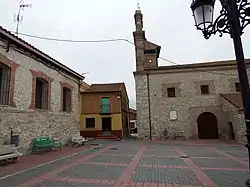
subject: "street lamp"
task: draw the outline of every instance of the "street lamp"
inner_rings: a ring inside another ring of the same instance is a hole
[[[201,30],[205,38],[205,39],[209,39],[212,34],[220,33],[220,38],[223,34],[228,33],[233,40],[238,71],[239,80],[241,85],[241,92],[244,110],[245,119],[246,127],[246,132],[247,142],[246,146],[248,150],[249,162],[249,170],[250,168],[250,95],[249,84],[242,45],[241,36],[243,33],[244,28],[250,23],[250,0],[220,0],[222,7],[220,14],[213,22],[213,19],[215,0],[193,0],[191,7],[195,21],[195,25],[198,30]],[[246,181],[246,186],[250,187],[250,179]]]

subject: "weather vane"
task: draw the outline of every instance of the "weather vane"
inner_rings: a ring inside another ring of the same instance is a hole
[[[137,0],[137,7],[140,11],[140,4],[139,0]]]

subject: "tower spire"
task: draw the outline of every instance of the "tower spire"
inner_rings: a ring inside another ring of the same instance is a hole
[[[143,29],[143,15],[140,8],[139,0],[137,0],[137,6],[138,8],[135,12],[135,16],[134,14],[135,21],[136,31],[142,31]]]

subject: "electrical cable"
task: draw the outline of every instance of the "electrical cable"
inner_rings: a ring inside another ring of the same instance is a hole
[[[19,35],[22,35],[28,37],[39,39],[51,41],[63,42],[74,43],[103,43],[114,42],[123,41],[131,44],[136,47],[139,47],[132,42],[127,39],[123,38],[106,39],[98,40],[75,40],[65,39],[53,38],[40,36],[34,35],[23,33],[19,33]],[[215,72],[208,71],[206,70],[205,72],[218,75],[231,76],[237,75],[235,74],[231,74]],[[163,60],[172,64],[179,66],[181,66],[181,64],[174,62],[163,57],[159,57],[159,59]],[[13,31],[11,31],[11,33],[16,33]]]

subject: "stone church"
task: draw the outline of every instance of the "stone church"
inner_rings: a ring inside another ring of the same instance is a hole
[[[224,61],[168,66],[158,66],[158,62],[161,46],[148,41],[145,36],[145,32],[143,29],[143,16],[140,10],[136,10],[135,19],[136,30],[133,34],[134,38],[136,54],[136,70],[134,73],[136,88],[137,124],[139,137],[143,139],[213,139],[219,138],[241,142],[245,142],[245,127],[243,109],[240,91],[240,86],[237,72],[236,61]],[[246,60],[248,70],[249,70],[250,60]]]

